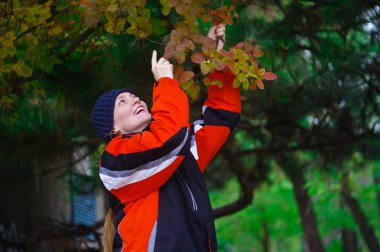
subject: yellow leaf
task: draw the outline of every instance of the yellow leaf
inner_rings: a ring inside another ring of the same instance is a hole
[[[8,53],[7,54],[7,50],[3,47],[1,48],[0,49],[0,57],[1,59],[5,59],[6,58]]]
[[[114,25],[116,25],[112,22],[109,22],[105,24],[105,30],[110,33],[113,33],[114,31]]]
[[[188,81],[181,83],[181,87],[186,91],[190,89],[193,85],[194,84],[193,81]]]
[[[135,33],[135,29],[133,27],[129,27],[128,29],[127,27],[126,33],[130,34],[134,34]]]
[[[116,12],[112,12],[108,11],[108,8],[105,12],[105,16],[108,21],[110,22],[114,22],[116,18]]]
[[[9,64],[4,64],[6,65],[2,65],[0,69],[0,71],[4,73],[8,73],[12,71],[12,66]]]
[[[33,43],[34,45],[38,45],[39,41],[37,37],[33,37]]]
[[[117,4],[112,4],[108,6],[107,10],[110,12],[116,12],[118,7]]]
[[[22,69],[22,72],[21,73],[23,77],[27,78],[31,76],[32,74],[32,70],[29,66],[25,65]]]
[[[203,80],[205,86],[209,86],[210,85],[210,81],[209,77],[205,77]]]
[[[57,35],[61,33],[63,31],[61,26],[60,25],[56,25],[53,29],[52,32],[53,30],[53,34]]]
[[[16,54],[16,50],[15,48],[12,40],[6,40],[8,41],[4,41],[3,44],[3,45],[6,49],[8,54],[10,55],[14,55]]]
[[[163,15],[165,16],[169,15],[169,14],[171,10],[172,9],[168,6],[163,6],[161,10]]]
[[[258,73],[259,77],[263,77],[265,73],[265,69],[264,68],[260,68],[262,69],[259,69]]]

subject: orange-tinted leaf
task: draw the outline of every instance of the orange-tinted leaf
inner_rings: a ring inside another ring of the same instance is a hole
[[[205,56],[204,53],[200,52],[196,52],[192,54],[191,57],[192,62],[196,63],[197,64],[203,63],[201,62],[205,60]]]
[[[232,57],[233,56],[231,52],[224,50],[220,50],[219,53],[224,56],[228,57]]]
[[[256,81],[255,80],[251,80],[250,84],[250,88],[253,90],[257,89],[256,88]]]
[[[165,48],[165,53],[163,57],[168,60],[174,55],[176,48],[174,43],[168,43]]]
[[[185,5],[183,4],[177,4],[175,7],[176,10],[179,15],[183,15],[183,14],[185,10]]]
[[[196,50],[195,49],[195,45],[193,41],[189,40],[188,41],[187,47],[192,51]]]
[[[178,82],[186,82],[190,80],[194,77],[194,72],[190,71],[187,71],[183,72],[178,80],[180,81]]]
[[[215,69],[219,71],[223,71],[225,67],[225,65],[221,59],[217,58],[213,58],[212,61],[214,63],[215,67]]]
[[[214,40],[209,37],[204,37],[202,43],[202,50],[204,53],[208,53],[215,50],[216,48],[216,44],[215,40]]]
[[[205,86],[209,86],[210,84],[210,80],[208,76],[206,76],[203,80],[203,82]]]
[[[250,52],[254,50],[254,47],[251,43],[245,42],[244,46],[244,50],[247,52]]]
[[[184,69],[183,65],[179,65],[176,67],[175,68],[173,72],[173,75],[175,79],[179,80],[181,75],[182,75],[182,74],[184,70]]]
[[[261,57],[265,54],[259,49],[255,49],[253,52],[253,56],[257,58],[260,57]]]
[[[277,75],[275,73],[271,72],[265,72],[264,77],[264,79],[269,80],[269,81],[277,79]]]
[[[257,86],[261,89],[264,89],[264,85],[261,79],[257,79],[256,82]]]
[[[192,34],[190,38],[196,43],[201,43],[203,40],[204,36],[199,34]]]
[[[244,42],[241,42],[239,43],[234,47],[238,49],[242,49],[244,46]]]
[[[233,72],[235,71],[233,71],[235,68],[235,62],[233,61],[229,61],[228,60],[227,65],[230,71],[231,70]]]
[[[172,30],[171,34],[170,35],[170,40],[174,42],[175,43],[179,44],[181,41],[181,36],[180,32],[176,30]]]
[[[253,74],[254,72],[257,76],[258,74],[259,68],[257,64],[255,63],[252,64],[252,68]]]

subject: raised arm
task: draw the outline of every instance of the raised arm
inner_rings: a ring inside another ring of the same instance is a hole
[[[210,161],[225,142],[239,120],[241,111],[241,103],[240,90],[231,86],[235,77],[233,73],[226,68],[223,72],[219,71],[215,71],[209,75],[210,82],[217,79],[223,83],[223,87],[211,86],[208,89],[208,97],[202,108],[202,113],[200,117],[194,121],[191,127],[191,132],[193,137],[191,151],[196,159],[201,170],[203,172]],[[225,39],[225,24],[219,24],[216,26],[211,27],[208,33],[208,37],[218,41],[216,46],[218,51],[223,48]]]

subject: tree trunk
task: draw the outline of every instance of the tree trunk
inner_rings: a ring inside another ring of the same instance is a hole
[[[266,221],[264,221],[262,225],[263,229],[263,236],[262,240],[263,250],[265,252],[269,252],[270,250],[269,233],[268,229],[268,225]]]
[[[357,239],[355,231],[348,229],[342,229],[342,237],[343,247],[343,251],[348,252],[358,252],[358,248]]]
[[[302,226],[305,234],[307,243],[309,247],[309,251],[314,252],[320,252],[324,251],[323,244],[317,228],[316,219],[312,206],[311,199],[305,187],[305,181],[301,174],[291,174],[289,177],[293,185],[294,189],[294,193],[301,219]]]
[[[342,188],[341,193],[344,200],[347,205],[350,209],[355,219],[355,220],[359,227],[362,235],[370,251],[375,252],[379,252],[380,250],[380,246],[376,238],[374,230],[369,224],[367,219],[364,213],[360,208],[358,201],[353,197],[351,195],[351,191],[349,187],[348,186],[348,175],[346,174],[343,179],[342,184]]]
[[[375,170],[373,174],[374,183],[374,187],[377,188],[376,195],[377,203],[379,210],[378,212],[380,213],[380,189],[379,191],[380,183],[380,172],[379,170]]]

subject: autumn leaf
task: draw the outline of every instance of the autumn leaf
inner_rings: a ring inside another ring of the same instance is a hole
[[[205,58],[205,57],[204,53],[200,52],[195,52],[197,53],[193,53],[191,56],[191,59],[194,63],[199,64],[201,64],[203,60],[204,62]]]
[[[271,72],[265,72],[264,77],[264,79],[269,80],[269,81],[277,79],[277,75],[275,73]]]

